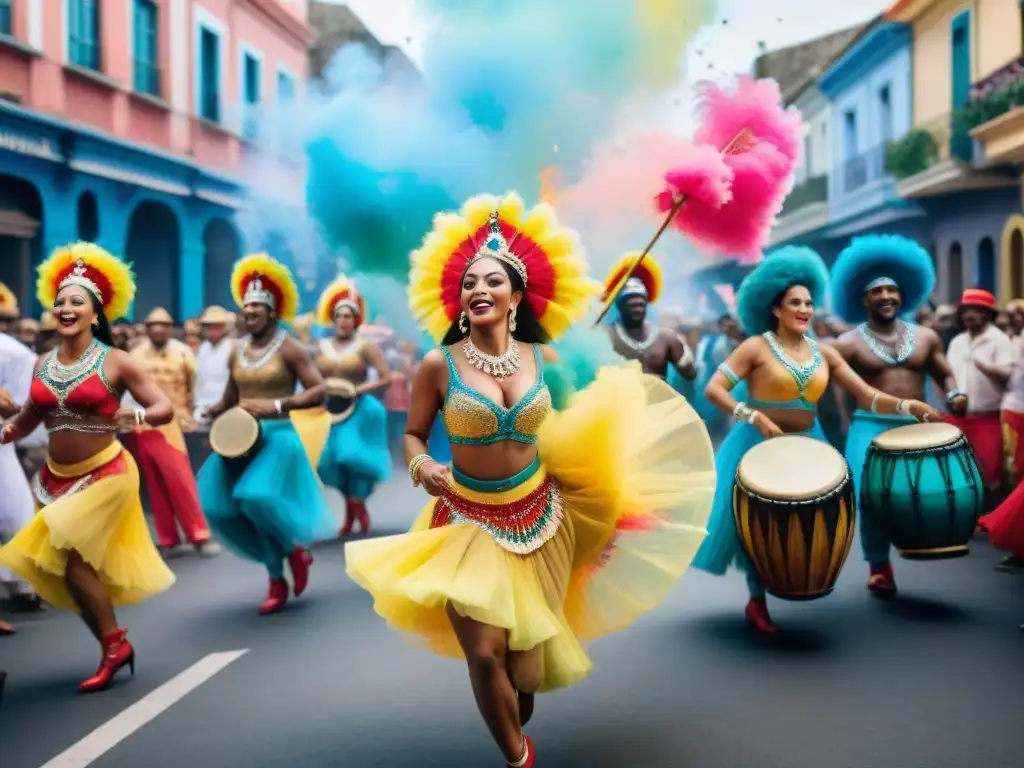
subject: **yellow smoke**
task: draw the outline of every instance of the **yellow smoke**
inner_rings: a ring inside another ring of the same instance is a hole
[[[645,64],[650,77],[649,84],[656,87],[667,87],[677,82],[681,56],[687,44],[701,28],[714,20],[718,0],[637,0],[638,19],[649,42],[644,52],[647,60]]]
[[[557,199],[558,185],[558,174],[559,170],[558,166],[548,166],[540,170],[539,174],[540,190],[540,200],[542,202],[554,205]]]

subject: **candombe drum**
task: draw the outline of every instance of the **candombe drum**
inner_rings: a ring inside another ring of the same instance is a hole
[[[984,495],[983,479],[974,454],[961,430],[947,423],[910,424],[886,431],[873,440],[866,457],[860,489],[860,507],[862,515],[871,515],[888,534],[891,541],[902,557],[913,560],[954,558],[966,555],[978,520],[983,511]]]
[[[736,474],[733,491],[734,518],[741,545],[768,592],[781,599],[797,601],[815,600],[831,593],[851,548],[855,525],[855,499],[851,475],[843,456],[827,443],[804,436],[790,435],[768,440],[750,449],[741,461]]]
[[[326,408],[329,414],[332,424],[340,423],[348,419],[355,410],[356,402],[355,386],[349,380],[338,378],[327,378],[325,382],[326,392]]]
[[[258,420],[253,416],[239,407],[234,407],[216,418],[210,428],[209,441],[211,449],[222,458],[229,472],[239,476],[258,453],[262,446],[262,429]]]

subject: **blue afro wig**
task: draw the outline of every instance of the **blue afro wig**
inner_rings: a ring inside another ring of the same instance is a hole
[[[897,235],[867,235],[855,238],[839,255],[831,271],[832,303],[835,314],[847,323],[859,323],[867,320],[867,311],[863,304],[863,296],[869,283],[880,278],[890,278],[896,283],[902,298],[901,314],[912,317],[933,292],[937,280],[931,255],[916,241]]]
[[[808,289],[816,307],[825,299],[828,288],[828,271],[821,257],[812,249],[799,246],[786,246],[765,256],[764,260],[744,279],[739,288],[736,299],[738,319],[744,332],[749,335],[757,335],[773,329],[772,305],[778,296],[792,286],[801,285]]]

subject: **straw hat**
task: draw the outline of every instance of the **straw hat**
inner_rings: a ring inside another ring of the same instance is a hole
[[[42,313],[40,320],[40,328],[42,332],[52,332],[57,330],[58,326],[56,319],[51,311],[47,311]]]
[[[230,325],[235,323],[235,315],[219,305],[211,305],[205,310],[200,318],[200,324],[205,325]]]
[[[146,326],[153,324],[163,324],[174,325],[174,320],[168,311],[160,306],[151,311],[144,321]]]

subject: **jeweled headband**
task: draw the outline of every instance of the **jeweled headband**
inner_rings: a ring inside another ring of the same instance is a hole
[[[78,259],[70,275],[60,282],[58,286],[58,293],[66,287],[72,285],[82,287],[89,291],[102,305],[103,301],[102,293],[97,284],[92,280],[86,276],[86,265],[83,259]]]
[[[360,316],[361,312],[359,305],[353,298],[344,298],[337,301],[333,310],[333,316],[336,317],[341,309],[346,308],[350,309],[357,317]]]
[[[260,277],[256,276],[249,283],[243,296],[242,302],[243,306],[249,304],[258,303],[268,305],[272,310],[276,310],[276,301],[272,293],[264,288],[263,283]]]
[[[626,282],[618,297],[618,302],[634,296],[641,296],[648,299],[648,291],[644,282],[639,277],[629,277]]]
[[[865,293],[884,286],[889,286],[899,288],[896,282],[893,278],[886,276],[881,276],[874,279],[867,284],[864,289]]]
[[[493,212],[489,219],[489,233],[486,241],[467,264],[466,271],[475,262],[484,258],[493,258],[509,265],[518,273],[525,287],[527,283],[527,270],[523,261],[510,250],[510,244],[501,233],[500,223],[497,212]]]

